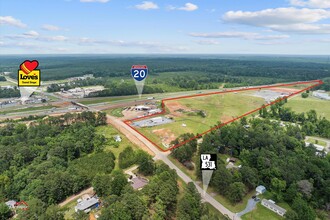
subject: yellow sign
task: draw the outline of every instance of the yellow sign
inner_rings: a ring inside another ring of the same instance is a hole
[[[40,70],[36,69],[37,68],[39,64],[37,60],[29,61],[30,60],[25,60],[20,66],[20,70],[18,70],[18,86],[21,87],[26,87],[30,86],[33,87],[40,86],[41,79],[40,76]]]
[[[18,86],[40,86],[40,70],[34,70],[27,74],[24,71],[20,70],[18,72]]]

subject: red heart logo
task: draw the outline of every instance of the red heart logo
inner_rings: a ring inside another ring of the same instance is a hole
[[[26,74],[30,74],[29,73],[37,68],[39,64],[37,60],[29,61],[30,60],[26,60],[20,65],[20,69]]]

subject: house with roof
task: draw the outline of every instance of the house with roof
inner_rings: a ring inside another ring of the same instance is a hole
[[[122,140],[120,136],[121,135],[118,135],[114,136],[115,141],[117,142],[121,142]]]
[[[285,209],[275,204],[275,202],[271,200],[262,199],[261,204],[265,207],[271,210],[279,215],[283,217],[285,215],[286,211]]]
[[[262,185],[260,185],[256,187],[256,191],[258,194],[262,194],[266,192],[266,187]]]
[[[82,212],[88,213],[93,209],[98,208],[99,206],[99,200],[97,198],[93,197],[90,198],[85,200],[78,200],[78,203],[76,207],[75,205],[75,212],[84,211]]]
[[[11,209],[14,209],[17,203],[15,200],[10,200],[4,203]]]
[[[148,184],[149,180],[145,178],[137,176],[135,178],[134,176],[131,180],[130,178],[131,185],[133,188],[133,189],[137,190],[141,190],[144,186]]]

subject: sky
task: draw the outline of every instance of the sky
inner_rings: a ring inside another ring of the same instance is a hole
[[[0,54],[4,55],[15,54],[285,54],[308,55],[330,55],[330,0],[155,0],[149,1],[131,0],[0,0]]]

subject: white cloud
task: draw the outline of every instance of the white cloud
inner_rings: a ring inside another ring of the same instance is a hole
[[[60,35],[56,36],[46,36],[38,38],[41,40],[50,41],[67,41],[68,39],[67,37]]]
[[[0,16],[0,25],[8,25],[17,27],[22,28],[28,27],[27,26],[27,25],[23,23],[18,19],[13,18],[15,17],[9,16]]]
[[[190,33],[189,35],[193,37],[210,38],[239,38],[247,40],[276,40],[289,38],[289,36],[287,35],[262,35],[258,33],[250,32],[240,32],[234,31],[232,32],[226,32],[206,33]]]
[[[27,38],[35,38],[39,36],[39,33],[35,31],[31,30],[32,31],[29,31],[25,33],[23,33],[23,37],[24,36]]]
[[[279,25],[271,27],[273,30],[290,33],[307,34],[330,34],[330,24],[295,24],[291,25]]]
[[[89,46],[94,45],[99,45],[103,46],[106,45],[123,47],[140,48],[144,49],[149,52],[180,52],[189,50],[189,48],[182,46],[176,46],[166,45],[162,43],[158,42],[133,41],[113,40],[102,40],[89,38],[83,37],[85,38],[81,38],[76,42],[80,45],[84,45]]]
[[[51,31],[57,31],[61,29],[57,26],[48,24],[46,24],[42,26],[43,31],[44,30]]]
[[[220,43],[218,41],[212,40],[199,40],[194,42],[198,43],[196,44],[205,45],[217,45]]]
[[[302,23],[311,23],[316,22],[322,19],[330,18],[330,11],[322,9],[309,9],[305,8],[301,9],[294,8],[283,8],[267,9],[259,11],[252,12],[246,11],[247,12],[239,11],[230,11],[226,13],[223,17],[225,21],[238,23],[251,25],[258,26],[263,26],[282,25]]]
[[[143,1],[141,4],[135,5],[135,8],[141,10],[146,10],[157,9],[159,8],[158,5],[150,1]]]
[[[290,0],[290,4],[296,6],[304,7],[317,8],[330,8],[330,0]]]
[[[80,0],[80,2],[97,2],[102,3],[106,3],[110,0]]]
[[[289,8],[283,8],[267,9],[259,11],[252,12],[248,11],[230,11],[224,14],[223,19],[224,21],[234,23],[269,28],[276,31],[291,32],[301,33],[308,34],[316,34],[329,33],[329,28],[327,24],[314,24],[314,23],[324,19],[330,18],[330,11],[322,9],[311,9],[305,8],[299,9],[291,7]]]
[[[198,6],[194,4],[190,3],[186,3],[183,7],[180,7],[168,6],[169,11],[170,10],[179,10],[190,11],[194,11],[198,9]]]

